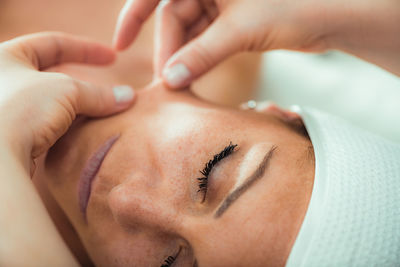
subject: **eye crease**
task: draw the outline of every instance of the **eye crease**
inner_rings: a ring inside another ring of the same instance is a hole
[[[202,203],[205,201],[207,193],[209,176],[214,166],[219,162],[233,153],[238,145],[236,144],[232,144],[232,142],[229,142],[231,143],[222,150],[222,151],[217,154],[214,155],[213,158],[206,163],[203,170],[199,171],[203,176],[199,178],[197,178],[198,182],[198,186],[199,188],[197,192],[201,192],[203,195],[201,202]]]

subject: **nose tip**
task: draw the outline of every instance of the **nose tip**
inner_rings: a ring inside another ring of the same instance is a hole
[[[114,188],[110,193],[108,197],[108,204],[115,220],[119,224],[124,228],[135,229],[139,230],[145,228],[151,228],[166,231],[173,231],[177,216],[173,208],[166,200],[159,196],[156,191],[149,190],[140,186],[140,185],[136,183],[134,184],[122,184]]]

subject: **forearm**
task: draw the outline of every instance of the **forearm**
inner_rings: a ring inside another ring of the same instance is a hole
[[[29,171],[29,157],[23,158],[23,148],[18,152],[18,148],[4,138],[0,138],[1,149],[0,154],[0,168],[1,172],[0,181],[0,221],[0,266],[78,266],[76,261],[66,246],[58,233],[47,212],[31,181]]]
[[[378,65],[387,70],[395,74],[400,76],[400,1],[394,0],[385,0],[381,1],[375,0],[367,1],[350,1],[337,9],[329,19],[332,24],[329,42],[331,48],[338,49],[352,54]]]

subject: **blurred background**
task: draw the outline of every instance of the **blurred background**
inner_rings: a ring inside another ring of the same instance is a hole
[[[347,119],[353,123],[395,141],[400,142],[400,78],[389,73],[373,65],[349,55],[334,51],[318,55],[284,51],[274,51],[263,54],[241,54],[225,62],[194,84],[194,92],[204,98],[221,104],[234,106],[249,99],[270,100],[284,107],[288,107],[294,104],[312,106],[338,115]],[[0,0],[0,42],[24,34],[42,31],[61,31],[91,38],[106,44],[111,44],[114,28],[118,14],[125,0]],[[153,27],[154,23],[152,18],[145,26],[137,40],[128,50],[121,53],[113,66],[101,67],[93,67],[73,65],[64,65],[51,70],[66,73],[80,79],[104,85],[128,84],[140,89],[152,80]]]
[[[284,107],[288,107],[294,104],[310,106],[341,116],[361,127],[386,137],[394,141],[400,142],[400,78],[378,67],[350,55],[335,51],[329,52],[319,55],[285,51],[274,51],[263,54],[262,67],[258,98],[271,100]]]

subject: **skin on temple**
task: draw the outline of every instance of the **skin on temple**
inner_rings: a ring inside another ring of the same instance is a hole
[[[264,114],[220,107],[201,101],[188,92],[170,93],[159,85],[153,85],[139,92],[136,104],[127,112],[107,118],[94,120],[79,119],[67,134],[49,152],[45,160],[38,164],[37,174],[34,178],[58,228],[82,263],[89,264],[86,252],[97,266],[161,266],[168,257],[180,253],[176,260],[176,266],[193,266],[196,260],[198,266],[284,266],[303,220],[311,194],[314,175],[314,161],[310,151],[311,144],[309,139],[294,129],[295,124],[285,119],[284,113],[271,111]],[[87,160],[112,136],[119,136],[110,150],[93,182],[91,194],[85,216],[79,208],[78,186],[81,173]],[[208,190],[203,200],[202,192],[198,192],[200,172],[206,163],[231,143],[237,145],[233,153],[216,164],[209,175]],[[218,213],[225,198],[236,190],[241,191],[223,212]],[[79,241],[70,236],[76,231],[85,248],[78,252]],[[237,190],[253,177],[253,181],[244,189]]]

